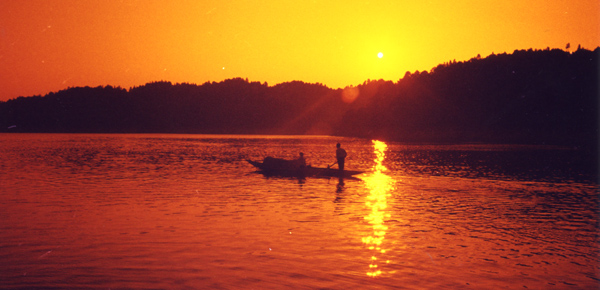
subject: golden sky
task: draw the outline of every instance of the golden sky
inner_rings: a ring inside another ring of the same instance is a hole
[[[271,84],[297,80],[313,83],[319,82],[333,88],[359,84],[368,79],[399,80],[408,71],[429,70],[439,64],[452,60],[467,60],[479,54],[484,57],[492,53],[512,52],[516,49],[564,48],[569,42],[573,51],[580,45],[588,50],[600,46],[600,0],[482,0],[364,1],[353,0],[331,1],[311,0],[239,1],[127,0],[20,0],[16,1],[0,1],[0,100],[46,93],[71,87],[109,85],[126,88],[160,80],[201,84],[205,82],[240,77]]]

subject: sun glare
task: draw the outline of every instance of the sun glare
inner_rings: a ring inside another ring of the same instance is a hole
[[[382,58],[383,57],[383,53],[381,52],[380,52],[377,54],[378,58]]]
[[[370,193],[366,200],[365,204],[370,210],[368,215],[363,218],[372,226],[372,234],[361,239],[369,250],[373,251],[369,265],[369,270],[366,274],[371,277],[375,277],[382,274],[382,270],[379,269],[378,256],[381,257],[386,253],[383,243],[388,228],[385,224],[385,220],[390,219],[390,213],[386,210],[387,206],[387,198],[391,196],[391,192],[394,188],[394,180],[383,172],[388,169],[382,164],[385,159],[385,152],[388,146],[383,141],[372,140],[375,151],[375,164],[373,168],[373,173],[366,177],[365,181]]]

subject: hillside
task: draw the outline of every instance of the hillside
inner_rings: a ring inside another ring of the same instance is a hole
[[[155,82],[127,90],[119,87],[75,87],[41,96],[23,97],[0,103],[0,132],[175,133],[248,134],[321,134],[351,136],[410,142],[480,142],[582,145],[596,146],[598,134],[598,73],[600,47],[592,51],[581,49],[571,53],[560,50],[521,50],[508,54],[491,55],[485,58],[477,57],[465,62],[451,62],[437,66],[430,71],[408,73],[397,82],[378,80],[369,80],[358,86],[334,90],[320,84],[311,84],[295,81],[270,86],[265,83],[252,82],[239,78],[199,85]]]

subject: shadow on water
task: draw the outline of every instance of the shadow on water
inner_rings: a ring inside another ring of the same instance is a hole
[[[338,182],[336,186],[336,193],[341,193],[343,192],[345,188],[343,187],[345,186],[344,179],[345,178],[342,177],[338,178]]]
[[[270,174],[266,172],[262,171],[255,171],[251,173],[254,174],[258,174],[262,175],[266,179],[274,179],[289,180],[297,182],[299,184],[305,184],[306,182],[306,177],[302,176],[290,175],[288,176],[286,175]]]

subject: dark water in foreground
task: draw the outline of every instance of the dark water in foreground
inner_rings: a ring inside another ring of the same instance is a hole
[[[590,162],[582,152],[566,148],[496,145],[424,146],[374,143],[369,140],[326,137],[283,137],[176,135],[110,135],[0,134],[0,289],[202,289],[386,289],[598,289],[600,285],[598,231],[598,194],[595,174],[587,169]],[[317,179],[269,178],[257,173],[244,159],[261,159],[267,156],[293,158],[301,151],[314,166],[331,165],[336,144],[339,140],[349,153],[346,168],[368,171],[357,180]]]

